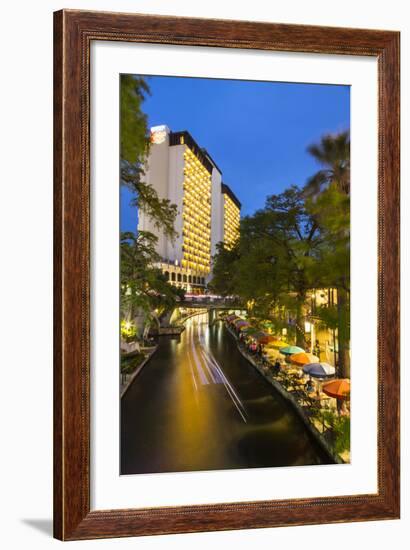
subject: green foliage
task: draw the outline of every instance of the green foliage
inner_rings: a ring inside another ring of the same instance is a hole
[[[303,312],[307,289],[311,288],[311,275],[312,267],[316,260],[319,235],[319,227],[314,217],[305,209],[305,199],[301,190],[294,186],[277,195],[267,197],[265,208],[258,211],[252,216],[245,217],[241,222],[240,238],[235,248],[229,252],[220,247],[214,261],[214,276],[212,283],[217,291],[238,295],[244,299],[253,301],[252,316],[262,319],[275,319],[279,326],[285,326],[286,316],[289,312],[300,326],[302,322]],[[298,343],[302,345],[303,332],[298,331]]]
[[[152,265],[160,259],[154,249],[158,238],[150,233],[141,231],[136,235],[132,233],[122,233],[121,240],[121,307],[123,316],[132,318],[139,310],[143,311],[148,319],[158,318],[164,311],[174,307],[177,300],[183,298],[183,291],[169,284],[161,270]]]
[[[315,198],[306,200],[306,208],[317,221],[321,230],[321,239],[317,251],[318,262],[315,276],[318,281],[317,287],[326,287],[341,288],[350,291],[350,197],[342,192],[335,186],[331,185]]]
[[[135,324],[130,321],[123,319],[121,322],[121,337],[127,342],[129,342],[134,341],[137,335],[137,332]]]
[[[344,377],[350,377],[350,198],[350,140],[348,132],[343,132],[339,134],[324,136],[319,144],[310,146],[308,150],[324,168],[316,173],[307,183],[304,190],[307,199],[307,208],[317,220],[321,227],[322,241],[319,251],[319,259],[317,272],[318,286],[337,288],[337,326],[339,347],[338,362],[338,375]],[[321,320],[326,321],[326,314]]]
[[[315,312],[315,317],[319,319],[319,325],[323,328],[328,328],[334,330],[338,328],[338,311],[336,306],[332,305],[324,305],[316,308]]]
[[[341,453],[347,450],[350,451],[350,417],[346,416],[338,417],[334,427],[336,435],[335,446],[335,450],[337,453]]]
[[[287,324],[289,317],[296,321],[294,332],[297,338],[297,344],[303,346],[303,319],[309,314],[306,299],[308,291],[315,288],[337,288],[337,307],[331,304],[318,308],[314,313],[323,325],[338,331],[339,347],[345,355],[343,359],[347,363],[350,335],[350,310],[349,303],[350,281],[350,179],[349,136],[347,132],[334,136],[324,136],[318,145],[311,145],[309,152],[323,165],[323,169],[310,179],[303,189],[293,186],[280,194],[267,197],[265,208],[241,220],[240,238],[232,251],[226,251],[221,244],[214,259],[214,268],[211,286],[217,292],[223,295],[235,295],[253,303],[251,313],[256,320],[270,319],[278,331]],[[288,326],[290,337],[294,330]]]
[[[174,226],[175,219],[177,214],[177,207],[167,199],[161,199],[154,188],[149,184],[141,180],[142,169],[137,164],[131,164],[126,161],[121,161],[121,180],[122,184],[132,191],[134,197],[131,201],[131,205],[143,211],[149,216],[158,230],[160,230],[170,238],[173,239],[177,236]]]
[[[308,152],[324,167],[309,179],[305,187],[305,191],[307,195],[317,195],[330,185],[334,185],[343,193],[347,195],[350,193],[350,139],[349,132],[343,132],[334,135],[329,134],[322,137],[319,144],[313,144],[308,147]]]
[[[131,204],[137,208],[143,210],[153,221],[157,229],[161,229],[169,238],[176,238],[174,223],[178,209],[169,200],[160,198],[154,188],[143,180],[144,166],[149,150],[150,145],[146,114],[142,110],[142,105],[146,95],[150,93],[150,89],[144,78],[131,75],[121,75],[120,111],[121,121],[120,136],[121,148],[120,152],[121,160],[120,168],[121,172],[121,184],[129,189],[134,197]]]
[[[121,374],[130,374],[142,363],[145,358],[145,354],[141,352],[137,352],[139,353],[134,353],[130,356],[125,357],[121,357]]]
[[[121,75],[120,112],[121,119],[120,138],[120,164],[121,184],[129,189],[132,193],[131,205],[144,212],[151,218],[155,227],[172,239],[176,236],[174,225],[177,209],[170,201],[159,197],[153,186],[143,180],[144,166],[149,150],[149,135],[146,116],[141,109],[146,95],[150,93],[149,87],[144,78],[130,75]],[[173,307],[177,299],[181,297],[181,291],[170,285],[160,270],[153,265],[161,259],[156,252],[157,237],[152,233],[140,231],[137,235],[132,233],[121,234],[121,308],[123,316],[131,319],[139,312],[144,312],[147,321],[157,319],[165,309]]]
[[[328,426],[330,426],[332,431],[334,435],[333,446],[334,451],[339,455],[345,451],[350,451],[350,416],[339,416],[336,412],[330,411],[322,411],[321,414],[323,419]]]
[[[147,117],[141,108],[143,102],[146,95],[150,93],[149,87],[144,78],[131,75],[121,75],[120,86],[121,86],[120,103],[120,153],[121,159],[131,164],[142,164],[149,145],[147,129]]]
[[[237,293],[235,281],[236,279],[236,268],[239,258],[239,254],[237,246],[235,246],[231,249],[225,248],[222,242],[216,245],[217,252],[213,259],[214,263],[213,270],[213,276],[212,281],[208,284],[208,288],[213,291],[218,293],[223,296],[229,296]]]

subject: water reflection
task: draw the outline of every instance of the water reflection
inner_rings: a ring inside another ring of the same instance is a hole
[[[161,337],[158,351],[144,368],[122,400],[121,421],[121,470],[123,474],[300,465],[328,463],[328,459],[306,431],[305,427],[292,409],[238,352],[235,342],[220,321],[209,327],[207,313],[186,320],[186,329],[178,340]]]

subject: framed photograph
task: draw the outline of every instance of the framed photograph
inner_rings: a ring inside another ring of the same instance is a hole
[[[399,518],[399,349],[399,32],[65,10],[54,13],[54,537],[67,540],[388,519]]]

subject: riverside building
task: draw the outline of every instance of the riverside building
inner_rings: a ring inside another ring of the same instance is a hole
[[[162,259],[159,266],[169,279],[170,283],[182,288],[188,293],[202,294],[211,275],[212,267],[212,257],[216,252],[216,243],[223,242],[227,248],[231,248],[239,235],[240,203],[228,185],[222,182],[222,172],[205,149],[201,148],[187,131],[171,132],[167,125],[151,127],[151,143],[150,152],[145,169],[145,181],[156,190],[160,198],[167,199],[177,206],[175,229],[178,235],[173,241],[160,232],[145,211],[139,211],[138,229],[151,232],[158,236],[157,252]]]

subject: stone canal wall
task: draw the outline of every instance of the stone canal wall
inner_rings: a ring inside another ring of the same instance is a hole
[[[235,340],[239,351],[242,355],[265,379],[269,384],[273,386],[278,393],[291,405],[301,419],[309,433],[311,434],[322,448],[335,463],[343,464],[344,462],[338,455],[334,453],[331,447],[323,436],[311,422],[306,413],[296,400],[292,394],[290,393],[277,381],[255,361],[254,357],[247,353],[239,344],[238,338],[233,330],[225,323],[224,323],[227,330]]]
[[[120,397],[122,398],[131,385],[134,380],[151,358],[158,349],[158,345],[157,345],[149,350],[147,355],[142,362],[132,373],[128,375],[123,379],[124,374],[120,374]]]

